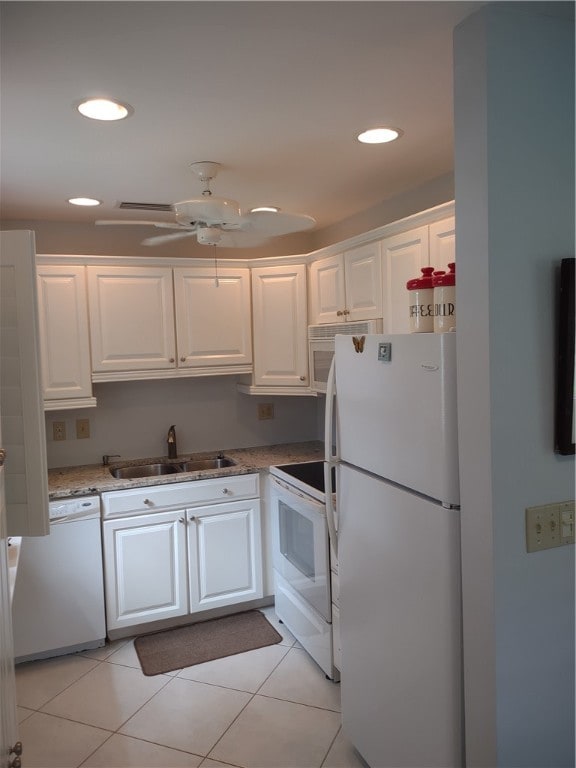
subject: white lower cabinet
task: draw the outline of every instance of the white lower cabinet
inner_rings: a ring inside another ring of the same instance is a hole
[[[263,596],[260,519],[260,502],[254,499],[249,501],[220,504],[187,512],[188,520],[189,590],[191,612],[232,605]]]
[[[108,630],[185,615],[188,611],[186,537],[185,511],[173,511],[107,521],[103,522],[103,540],[105,556],[105,586]]]
[[[258,474],[234,476],[147,488],[103,493],[103,534],[107,623],[108,631],[177,617],[257,599],[263,597],[261,525]]]

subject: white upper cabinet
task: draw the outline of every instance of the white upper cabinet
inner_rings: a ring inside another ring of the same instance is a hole
[[[250,271],[246,268],[218,268],[216,279],[214,267],[174,268],[174,284],[176,308],[176,329],[179,367],[204,367],[250,365],[252,361],[250,309]]]
[[[176,349],[175,344],[172,272],[171,268],[153,267],[114,267],[88,266],[87,270],[90,313],[90,330],[92,350],[92,368],[94,372],[110,372],[166,369],[175,368]]]
[[[310,266],[310,316],[311,324],[319,324],[372,319],[382,317],[382,300],[381,257],[380,242],[376,241],[348,250],[343,253],[313,262]]]
[[[386,238],[382,242],[382,248],[384,312],[384,333],[410,333],[408,292],[406,286],[408,280],[421,276],[421,268],[427,266],[447,271],[447,264],[455,260],[455,221],[453,217],[423,226]]]
[[[84,266],[56,266],[42,265],[37,268],[37,279],[41,369],[45,410],[86,407],[96,406],[96,400],[92,395],[91,369],[87,296]]]
[[[383,267],[384,320],[383,327],[385,333],[410,333],[408,292],[405,285],[409,280],[420,275],[422,267],[429,265],[429,235],[428,226],[424,226],[384,239],[382,243]]]
[[[251,371],[250,274],[248,268],[223,268],[218,270],[218,282],[213,267],[111,267],[89,266],[87,270],[89,294],[93,381],[139,378],[158,378]]]
[[[455,262],[455,217],[451,217],[429,225],[429,265],[434,267],[437,270],[443,270],[447,272],[449,263]]]
[[[254,359],[254,373],[253,382],[256,387],[290,387],[303,388],[308,387],[306,270],[305,264],[252,268]]]

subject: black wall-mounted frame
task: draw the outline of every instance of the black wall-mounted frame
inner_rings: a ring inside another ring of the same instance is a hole
[[[575,326],[576,322],[575,307],[575,258],[566,258],[561,260],[559,285],[556,380],[556,405],[555,448],[557,452],[563,455],[575,454],[575,436],[574,432],[575,418],[574,410],[575,398]]]

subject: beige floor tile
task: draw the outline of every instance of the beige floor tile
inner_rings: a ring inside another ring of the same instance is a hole
[[[202,757],[183,752],[118,734],[115,734],[83,764],[82,768],[134,768],[198,768],[202,761]]]
[[[251,698],[250,694],[178,678],[173,678],[166,686],[120,729],[121,733],[197,754],[205,757],[212,747]]]
[[[267,619],[282,636],[283,638],[280,644],[291,646],[296,642],[296,638],[278,618],[275,612],[274,606],[267,606],[269,607],[258,609],[264,614]]]
[[[47,704],[43,711],[95,726],[115,730],[165,685],[169,678],[165,676],[146,677],[139,670],[104,662]]]
[[[233,768],[234,764],[229,763],[225,763],[208,758],[204,758],[206,759],[200,764],[200,768]]]
[[[367,764],[364,762],[344,735],[341,729],[333,743],[327,756],[322,764],[322,768],[368,768]]]
[[[326,679],[325,674],[304,650],[291,648],[284,658],[260,689],[258,694],[332,710],[340,712],[340,686]]]
[[[111,735],[108,731],[77,723],[42,713],[36,712],[21,724],[19,731],[21,740],[24,746],[23,763],[27,768],[78,768],[88,756]]]
[[[28,709],[17,705],[17,722],[20,723],[22,722],[35,712],[34,710]]]
[[[180,671],[178,677],[254,693],[258,690],[289,650],[287,646],[278,644],[188,667]]]
[[[141,671],[141,665],[134,646],[134,641],[130,640],[106,659],[107,662],[135,668]],[[178,674],[179,670],[164,673],[168,676],[175,676]]]
[[[246,768],[318,768],[324,759],[340,725],[340,717],[338,713],[284,701],[275,700],[256,695],[209,754],[211,758],[240,765]]]
[[[46,660],[37,661],[16,665],[17,704],[32,709],[38,709],[51,699],[98,665],[98,661],[85,658],[75,655],[68,655]]]
[[[81,655],[89,658],[93,658],[99,660],[104,660],[117,651],[129,642],[130,642],[130,638],[125,638],[109,642],[108,642],[103,646],[99,648],[83,651]]]

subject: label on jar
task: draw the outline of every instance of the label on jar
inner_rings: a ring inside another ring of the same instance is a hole
[[[447,286],[443,287],[436,287],[434,290],[434,331],[438,333],[449,332],[455,330],[456,324],[455,291],[454,286]]]
[[[409,310],[410,332],[414,333],[421,332],[434,332],[434,314],[433,291],[430,287],[426,289],[409,291]]]

